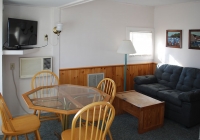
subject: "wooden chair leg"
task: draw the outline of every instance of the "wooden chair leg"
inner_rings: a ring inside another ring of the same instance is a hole
[[[34,113],[32,114],[36,115],[37,111],[38,110],[34,110]]]
[[[35,136],[34,140],[35,140],[39,139],[37,138],[37,134],[35,130],[34,132]]]
[[[38,130],[37,131],[36,129],[35,134],[37,140],[41,140],[40,134]]]
[[[3,140],[6,140],[7,136],[4,134]]]
[[[38,118],[40,118],[40,115],[41,111],[39,109],[38,114]]]
[[[28,140],[28,137],[26,133],[25,135],[25,139]]]
[[[15,136],[16,140],[18,140],[18,136]]]
[[[60,114],[55,114],[60,118],[58,120],[62,122],[62,115]]]
[[[108,133],[110,140],[113,140],[112,135],[110,131],[110,130],[109,128]]]
[[[9,136],[8,140],[12,140],[12,136]]]

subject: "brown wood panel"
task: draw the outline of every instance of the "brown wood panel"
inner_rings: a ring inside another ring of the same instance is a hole
[[[122,99],[118,98],[114,98],[114,100],[112,104],[114,106],[115,110],[115,115],[119,115],[124,113],[126,112],[122,109],[121,105],[122,107]]]
[[[124,65],[113,65],[109,66],[104,66],[86,67],[76,68],[60,69],[60,84],[71,84],[87,86],[87,74],[98,73],[103,73],[105,74],[105,78],[110,78],[114,80],[116,84],[117,88],[117,92],[122,91],[123,91],[124,87]],[[145,63],[143,64],[131,64],[127,65],[127,79],[127,90],[132,90],[134,86],[134,82],[133,80],[135,76],[145,75],[149,74],[153,74],[154,70],[155,70],[156,64],[154,63]]]
[[[153,63],[152,65],[153,69],[153,74],[155,72],[157,65],[157,63]]]
[[[117,66],[116,69],[115,77],[115,81],[117,89],[117,91],[123,91],[124,85],[123,87],[124,75],[124,67],[122,66]]]
[[[79,84],[77,85],[84,85],[81,83],[84,83],[85,77],[84,72],[85,74],[84,70],[80,69],[78,73],[79,75]]]

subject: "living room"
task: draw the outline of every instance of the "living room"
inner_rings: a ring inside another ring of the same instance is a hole
[[[149,28],[154,28],[154,50],[152,56],[128,56],[128,64],[137,64],[166,63],[188,67],[200,68],[198,61],[199,57],[199,50],[192,49],[188,49],[188,35],[189,29],[199,29],[199,21],[198,17],[200,2],[198,1],[180,3],[158,6],[148,6],[126,3],[110,0],[97,0],[86,3],[73,6],[68,6],[66,5],[60,8],[56,8],[41,6],[18,5],[8,4],[4,4],[2,13],[3,15],[3,37],[2,44],[6,41],[7,27],[7,18],[10,17],[38,21],[38,43],[34,47],[38,47],[46,45],[46,41],[44,41],[44,35],[48,34],[48,44],[46,47],[40,48],[38,52],[21,56],[17,55],[3,55],[2,59],[2,82],[2,92],[10,110],[14,117],[25,113],[19,105],[15,92],[15,87],[13,83],[12,72],[10,69],[10,63],[14,63],[15,65],[14,75],[16,83],[18,95],[23,106],[29,113],[30,111],[21,97],[22,94],[30,90],[30,78],[23,79],[19,78],[19,58],[24,57],[53,56],[53,70],[58,76],[61,69],[85,68],[90,67],[90,68],[124,65],[124,55],[116,52],[122,40],[126,39],[126,27]],[[176,30],[182,30],[182,48],[174,48],[166,47],[166,31],[171,29]],[[54,26],[60,22],[63,24],[63,29],[59,37],[52,32]],[[119,90],[117,91],[123,90],[123,82],[116,81]],[[129,89],[133,88],[130,81]],[[121,81],[121,77],[117,79]]]

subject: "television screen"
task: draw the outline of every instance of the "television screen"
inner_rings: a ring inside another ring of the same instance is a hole
[[[8,47],[10,48],[14,48],[19,49],[22,47],[20,46],[36,45],[37,43],[37,21],[24,20],[20,19],[8,18]]]

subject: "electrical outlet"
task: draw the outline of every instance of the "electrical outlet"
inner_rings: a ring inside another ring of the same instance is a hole
[[[48,36],[47,33],[44,37],[44,41],[47,41],[48,40]]]
[[[10,63],[10,70],[14,70],[15,68],[15,64],[14,63]]]

